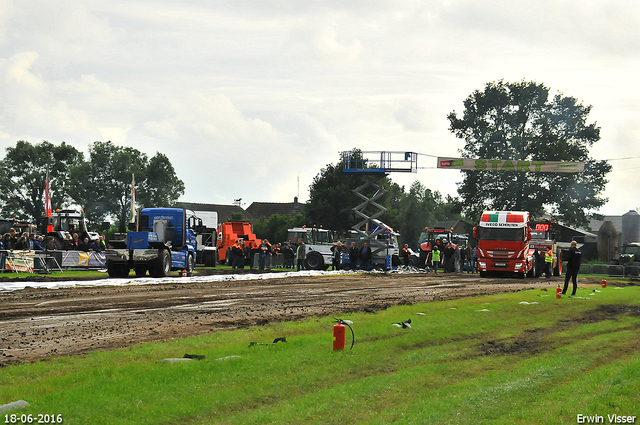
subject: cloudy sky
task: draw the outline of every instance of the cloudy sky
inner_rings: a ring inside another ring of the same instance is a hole
[[[360,0],[136,1],[0,0],[0,149],[15,145],[17,140],[66,142],[85,152],[97,139],[134,147],[151,156],[157,151],[167,155],[186,186],[183,201],[229,204],[241,197],[246,208],[253,201],[291,202],[296,195],[306,202],[310,183],[324,165],[338,162],[340,151],[358,148],[367,151],[411,151],[434,156],[458,156],[462,143],[448,129],[447,113],[462,112],[464,98],[491,81],[535,81],[593,107],[588,120],[601,126],[601,140],[590,150],[593,159],[614,159],[605,194],[610,201],[600,212],[619,215],[640,206],[640,5],[637,1],[575,0],[498,1],[494,0]],[[408,187],[414,179],[444,194],[455,194],[458,171],[435,169],[435,158],[420,155],[418,173],[390,175],[393,180]]]

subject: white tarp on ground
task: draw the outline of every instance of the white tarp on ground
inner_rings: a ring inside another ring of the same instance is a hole
[[[143,285],[150,285],[172,283],[212,282],[221,281],[234,281],[266,279],[279,279],[297,276],[311,276],[354,273],[345,271],[302,271],[298,272],[292,271],[293,272],[271,273],[257,273],[235,274],[216,275],[185,277],[172,276],[163,278],[134,278],[112,279],[111,278],[81,281],[61,281],[35,282],[21,281],[0,282],[0,291],[7,291],[20,290],[27,287],[34,288],[42,288],[53,289],[77,287],[112,286]]]

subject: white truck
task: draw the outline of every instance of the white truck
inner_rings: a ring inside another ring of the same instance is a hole
[[[215,267],[217,256],[217,245],[218,235],[217,231],[218,225],[218,213],[214,211],[194,211],[195,215],[201,219],[203,227],[197,235],[197,241],[196,262],[199,264],[203,264],[207,267]]]

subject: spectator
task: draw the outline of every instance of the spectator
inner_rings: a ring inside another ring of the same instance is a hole
[[[79,250],[81,242],[77,233],[73,233],[73,236],[71,242],[71,250]]]
[[[362,249],[360,251],[359,257],[364,270],[369,271],[371,270],[371,266],[372,254],[371,248],[369,246],[368,242],[364,242]]]
[[[306,246],[302,239],[300,237],[298,240],[298,246],[296,252],[296,261],[297,271],[300,271],[300,269],[304,270],[305,268],[306,254]]]
[[[452,243],[447,243],[443,251],[445,263],[444,264],[444,272],[446,273],[455,271],[454,270],[454,260],[455,250],[451,244]]]
[[[409,248],[408,244],[405,244],[402,250],[401,255],[402,255],[403,261],[404,266],[409,266],[409,262],[410,256]]]
[[[473,272],[474,273],[478,272],[478,265],[479,253],[478,248],[476,245],[473,249],[473,255],[472,253],[473,262],[472,266]]]
[[[23,233],[18,240],[14,247],[14,249],[19,250],[29,250],[28,233]]]
[[[17,244],[18,238],[16,235],[16,230],[13,228],[11,228],[9,232],[11,241],[11,246],[15,248],[16,244]]]
[[[71,235],[68,233],[66,233],[65,238],[62,243],[62,249],[67,251],[72,250],[74,250],[72,242]]]
[[[93,241],[90,244],[89,250],[91,251],[98,252],[102,252],[102,246],[100,242],[100,239]]]
[[[57,248],[55,241],[53,236],[48,236],[45,245],[45,250],[50,251],[55,251]]]
[[[104,235],[100,235],[99,237],[98,244],[100,248],[101,253],[102,252],[106,250],[106,244],[105,239],[106,239]]]
[[[37,236],[37,237],[34,243],[34,250],[38,251],[42,251],[45,249],[44,246],[44,240],[42,236]]]
[[[294,268],[293,267],[293,262],[294,254],[292,249],[289,243],[287,241],[282,248],[283,255],[284,259],[284,267],[288,269]]]
[[[83,241],[78,245],[78,250],[85,252],[89,252],[91,248],[91,245],[88,237],[85,237]]]
[[[8,251],[13,249],[13,246],[10,233],[5,233],[3,239],[4,250],[6,250]]]
[[[269,254],[270,248],[270,244],[269,244],[267,239],[262,239],[261,243],[258,250],[259,252],[259,269],[260,271],[264,270],[266,266],[266,262],[267,254]]]
[[[29,236],[28,240],[29,244],[29,249],[31,250],[35,250],[35,247],[36,237],[35,233],[30,233]]]
[[[331,247],[332,257],[332,270],[336,270],[340,269],[340,263],[341,255],[344,250],[344,248],[341,242],[342,241],[337,241],[337,243]]]
[[[352,242],[349,251],[349,260],[351,269],[354,270],[358,267],[358,263],[359,251],[355,243],[356,242]]]

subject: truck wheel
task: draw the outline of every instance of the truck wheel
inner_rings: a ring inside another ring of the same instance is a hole
[[[170,253],[167,249],[163,249],[159,251],[158,256],[154,262],[152,270],[153,270],[152,277],[159,278],[168,276],[172,266]]]
[[[479,273],[480,277],[484,278],[487,277],[487,272],[483,271],[480,271]]]
[[[528,272],[527,277],[529,278],[533,278],[537,277],[537,259],[538,258],[534,257],[532,263],[532,267],[530,271]]]
[[[146,266],[136,266],[135,269],[135,273],[136,277],[142,277],[146,276],[147,270]]]
[[[324,261],[322,255],[316,252],[308,252],[306,259],[306,268],[310,270],[324,270],[325,268]]]
[[[110,278],[124,278],[128,277],[129,273],[129,267],[125,264],[115,264],[111,262],[107,262],[107,268],[108,274]]]
[[[186,270],[187,274],[187,277],[192,277],[194,273],[194,264],[193,255],[190,255],[189,253],[187,261],[187,266]]]

